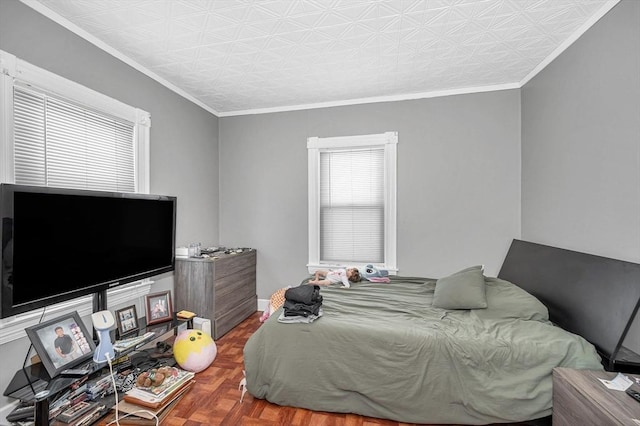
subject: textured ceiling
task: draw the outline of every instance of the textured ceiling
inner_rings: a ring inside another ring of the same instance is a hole
[[[51,17],[218,115],[227,115],[321,105],[425,97],[440,93],[458,93],[520,86],[580,35],[619,0],[22,0],[27,4]]]

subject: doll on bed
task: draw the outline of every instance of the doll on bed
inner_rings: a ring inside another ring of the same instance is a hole
[[[361,278],[358,268],[347,268],[344,269],[317,270],[314,275],[314,278],[308,281],[307,284],[311,284],[324,286],[336,283],[342,283],[343,287],[349,288],[351,282],[359,282]]]

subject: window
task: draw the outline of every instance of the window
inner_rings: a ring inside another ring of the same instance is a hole
[[[149,113],[125,104],[21,60],[0,49],[0,182],[123,192],[149,193],[149,140],[150,118]],[[0,320],[0,345],[25,337],[25,327],[39,323],[42,310],[37,310]],[[110,290],[108,296],[109,305],[117,305],[149,293],[151,281],[147,279],[140,283]],[[91,297],[87,296],[46,308],[49,315],[78,311],[83,316],[92,312]]]
[[[352,265],[356,266],[371,263],[383,269],[396,272],[396,162],[397,132],[389,132],[382,134],[324,138],[308,138],[309,206],[309,272],[317,269]]]
[[[1,164],[0,181],[21,184],[125,192],[148,192],[148,151],[150,119],[148,113],[129,106],[18,59],[8,53],[0,51],[0,69],[2,73],[0,87],[0,123],[5,131],[0,134]]]

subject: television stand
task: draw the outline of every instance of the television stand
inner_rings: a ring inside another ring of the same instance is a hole
[[[49,397],[65,390],[72,386],[82,377],[67,377],[59,376],[51,378],[44,367],[40,362],[26,367],[16,372],[3,395],[13,398],[18,399],[23,402],[34,404],[34,426],[49,426]],[[93,374],[103,368],[100,366],[90,373]]]
[[[107,293],[107,288],[97,292],[93,294],[92,305],[92,312],[94,313],[99,312],[104,310],[108,310]],[[93,338],[94,342],[98,342],[99,338],[98,333],[94,327],[93,330]]]
[[[97,364],[91,360],[74,368],[89,367],[89,374],[79,377],[57,375],[56,377],[50,377],[42,363],[35,363],[18,370],[4,392],[4,396],[16,399],[26,403],[33,403],[35,417],[34,426],[49,426],[50,405],[53,398],[64,393],[68,389],[88,379],[92,380],[109,374],[108,364]],[[135,358],[145,358],[144,353],[157,344],[163,342],[160,338],[165,337],[166,341],[172,341],[174,336],[183,328],[193,328],[193,321],[178,319],[175,314],[173,320],[166,322],[162,332],[158,332],[152,337],[129,349],[123,350],[117,353],[116,359],[129,354],[133,366]],[[145,318],[140,318],[140,324],[139,335],[143,335],[152,329],[159,329],[163,324],[155,324],[147,327]],[[162,363],[174,365],[175,361],[171,355],[169,362],[162,361]],[[112,402],[110,402],[102,413],[106,415],[110,409]],[[114,364],[114,371],[118,368],[118,364]],[[173,330],[173,336],[166,335]],[[111,394],[102,399],[109,398]]]

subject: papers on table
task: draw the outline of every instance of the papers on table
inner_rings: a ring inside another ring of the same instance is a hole
[[[618,373],[615,378],[609,380],[603,379],[599,379],[606,387],[613,390],[624,391],[632,385],[633,381],[628,377],[622,373]]]

